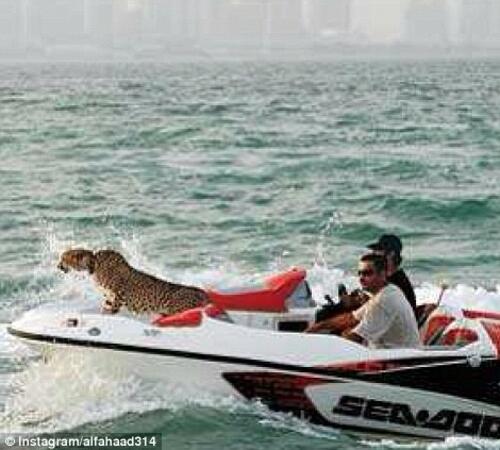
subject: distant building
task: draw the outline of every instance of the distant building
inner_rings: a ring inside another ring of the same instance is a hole
[[[199,45],[204,48],[212,47],[222,49],[233,49],[238,47],[247,48],[260,48],[265,38],[267,27],[266,17],[268,0],[227,0],[222,2],[219,0],[207,0],[200,12],[199,22],[200,24]]]
[[[351,16],[350,12],[351,4],[351,0],[303,0],[303,22],[308,32],[317,34],[332,33],[347,33],[350,29],[350,22]]]
[[[408,0],[351,0],[351,31],[356,42],[360,44],[368,44],[389,45],[401,42],[404,37],[405,31],[405,16]]]
[[[269,37],[271,41],[279,41],[281,44],[284,41],[291,43],[291,44],[299,40],[303,37],[305,31],[302,19],[302,0],[268,0],[264,2],[266,5],[266,24]]]
[[[0,51],[4,52],[22,48],[25,43],[25,12],[24,3],[19,0],[0,0]]]
[[[144,12],[143,25],[145,35],[148,42],[163,45],[170,45],[175,44],[180,45],[184,42],[188,42],[192,44],[197,41],[202,34],[206,32],[206,28],[210,28],[210,16],[212,0],[205,0],[201,1],[195,0],[148,0],[143,3]],[[206,23],[201,20],[204,15],[206,18]]]
[[[428,46],[437,45],[445,45],[449,43],[449,19],[447,3],[445,1],[425,0],[411,0],[406,11],[406,23],[404,40],[411,44]]]
[[[27,20],[30,38],[34,44],[40,44],[44,47],[51,46],[62,46],[81,45],[85,40],[85,4],[84,0],[30,0],[27,6]]]
[[[111,49],[114,44],[114,34],[115,30],[114,19],[114,0],[85,0],[84,25],[85,33],[88,43],[98,48]]]
[[[138,0],[114,0],[113,5],[113,39],[115,48],[131,50],[140,46],[144,32],[145,14],[144,4]]]
[[[462,0],[461,5],[460,33],[462,43],[466,45],[494,47],[500,47],[500,4],[499,0]]]

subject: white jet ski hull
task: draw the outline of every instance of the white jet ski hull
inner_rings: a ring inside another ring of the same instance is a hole
[[[500,342],[478,327],[479,339],[475,342],[459,348],[440,349],[371,349],[335,336],[317,335],[253,328],[232,323],[202,314],[199,324],[159,327],[133,317],[76,312],[33,312],[28,313],[9,327],[9,332],[30,345],[49,353],[71,349],[103,355],[122,370],[144,377],[224,395],[233,395],[251,399],[258,398],[272,409],[292,413],[320,424],[361,432],[425,438],[441,438],[452,435],[466,435],[500,439],[500,368],[498,356]]]

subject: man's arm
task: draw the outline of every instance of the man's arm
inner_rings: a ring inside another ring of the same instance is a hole
[[[352,328],[351,328],[342,333],[342,337],[346,338],[347,339],[360,344],[364,344],[366,343],[365,339],[358,334],[352,331]]]
[[[390,304],[390,297],[388,297],[387,289],[384,289],[368,304],[362,319],[358,325],[349,330],[351,335],[349,338],[359,343],[359,339],[368,343],[376,342],[383,336],[394,320],[395,311]],[[398,290],[398,288],[394,287],[392,289]],[[407,301],[403,299],[402,301]]]
[[[346,312],[351,312],[356,310],[368,301],[370,297],[367,293],[359,289],[356,289],[349,294],[344,294],[340,296],[340,303],[345,313]]]
[[[350,313],[344,313],[334,317],[325,320],[312,325],[305,330],[305,332],[310,333],[327,332],[340,335],[346,331],[351,329],[356,326],[360,322],[354,317],[353,313],[349,312]]]

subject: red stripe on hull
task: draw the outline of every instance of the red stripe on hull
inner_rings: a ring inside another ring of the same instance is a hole
[[[304,392],[305,388],[312,385],[331,383],[331,380],[321,378],[279,373],[263,372],[235,372],[233,373],[225,373],[224,377],[235,389],[248,399],[259,399],[273,410],[292,412],[300,416],[304,416],[312,418],[318,414],[314,406]]]
[[[500,324],[498,323],[485,321],[481,321],[481,322],[488,334],[492,342],[496,349],[497,353],[497,357],[499,357],[500,355]]]

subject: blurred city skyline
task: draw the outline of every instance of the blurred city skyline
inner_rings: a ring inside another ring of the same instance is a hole
[[[367,49],[442,52],[453,50],[464,52],[500,52],[500,0],[0,0],[0,58],[43,59],[170,59],[178,57],[208,58],[222,56],[305,54],[321,53],[335,55],[349,54],[358,49]]]

